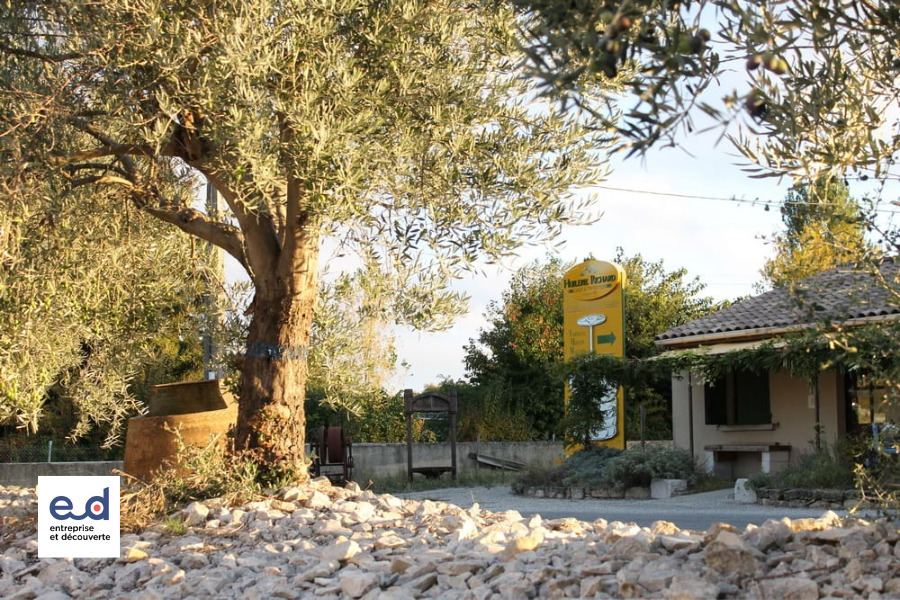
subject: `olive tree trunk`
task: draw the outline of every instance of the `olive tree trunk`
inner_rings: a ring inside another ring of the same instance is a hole
[[[303,476],[307,470],[304,450],[306,421],[304,407],[310,337],[317,292],[318,234],[299,225],[296,231],[290,232],[270,271],[274,276],[253,278],[257,289],[250,308],[251,318],[242,370],[239,410],[235,436],[235,451],[247,450],[257,453],[260,464],[271,473]]]

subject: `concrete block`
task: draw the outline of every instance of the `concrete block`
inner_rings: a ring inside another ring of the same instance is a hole
[[[682,479],[652,479],[650,486],[650,497],[654,499],[662,499],[669,498],[682,492],[687,490],[687,481]]]
[[[748,480],[744,478],[736,480],[734,489],[734,498],[737,503],[746,504],[753,504],[757,502],[757,496],[756,491],[750,488],[747,484]]]
[[[636,499],[641,500],[650,498],[650,489],[643,487],[633,487],[625,489],[624,499]]]

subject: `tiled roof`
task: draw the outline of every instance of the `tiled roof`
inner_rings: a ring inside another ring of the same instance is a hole
[[[666,331],[656,337],[656,343],[661,346],[697,345],[708,340],[692,339],[696,336],[710,336],[714,334],[717,341],[763,337],[801,326],[825,322],[843,322],[856,319],[900,316],[900,300],[881,284],[875,273],[848,266],[840,266],[806,278],[797,283],[793,295],[787,288],[779,288],[734,304],[729,307]],[[898,281],[899,261],[884,259],[879,268],[885,280],[900,293],[900,285]]]

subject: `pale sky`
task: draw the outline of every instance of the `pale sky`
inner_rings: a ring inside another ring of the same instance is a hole
[[[734,164],[735,158],[726,142],[718,148],[704,151],[701,158],[694,158],[679,150],[672,149],[655,152],[645,160],[631,159],[618,165],[596,191],[596,209],[604,214],[595,225],[567,228],[558,240],[565,243],[557,252],[563,260],[581,260],[592,254],[599,260],[612,260],[619,245],[630,255],[640,253],[649,261],[664,260],[667,270],[686,268],[690,277],[698,276],[707,286],[706,293],[718,300],[753,294],[753,284],[761,280],[760,269],[774,250],[762,238],[782,229],[779,209],[774,205],[767,212],[762,204],[751,204],[755,200],[778,204],[791,186],[788,179],[750,179]],[[398,356],[410,365],[405,371],[401,367],[391,383],[393,387],[420,390],[427,384],[437,383],[443,375],[455,379],[465,376],[463,346],[486,325],[484,313],[489,302],[498,299],[515,269],[547,255],[546,248],[524,248],[518,258],[502,268],[490,268],[486,277],[475,277],[460,281],[455,288],[471,295],[469,313],[447,331],[429,334],[397,329]],[[735,197],[746,202],[665,196],[603,189],[614,188],[717,198]]]
[[[667,271],[686,267],[689,278],[698,277],[714,300],[732,299],[754,294],[754,284],[761,280],[760,270],[774,251],[764,238],[783,230],[778,206],[791,186],[790,179],[750,179],[736,163],[740,160],[726,141],[717,147],[697,138],[687,152],[676,149],[654,150],[644,159],[634,158],[616,163],[608,177],[595,190],[595,210],[603,215],[594,225],[566,228],[554,242],[556,253],[565,261],[581,260],[592,254],[598,260],[612,260],[620,245],[628,256],[640,253],[648,262],[663,259]],[[515,270],[549,254],[551,247],[522,247],[516,258],[501,266],[484,266],[485,275],[458,280],[454,288],[470,296],[469,313],[458,319],[450,329],[439,333],[424,333],[396,327],[397,372],[387,385],[388,393],[408,388],[418,391],[446,377],[456,380],[465,376],[463,347],[487,325],[484,314],[489,302],[498,300]],[[850,194],[858,199],[872,188],[851,180]],[[243,277],[241,268],[232,263],[228,269],[230,279]],[[674,194],[691,198],[660,194]]]

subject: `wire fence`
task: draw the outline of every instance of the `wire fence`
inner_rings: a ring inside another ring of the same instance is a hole
[[[14,446],[0,446],[0,463],[68,462],[105,461],[111,461],[122,460],[124,451],[123,447],[105,448],[97,446],[68,446],[54,443],[51,441],[44,445]]]

